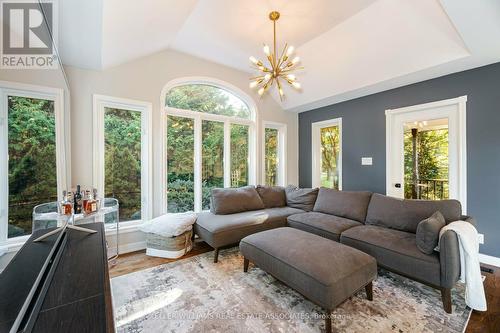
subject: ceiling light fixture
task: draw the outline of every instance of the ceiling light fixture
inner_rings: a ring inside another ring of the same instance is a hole
[[[279,57],[277,56],[276,49],[276,21],[280,18],[280,13],[276,11],[272,11],[269,15],[269,19],[273,22],[273,48],[272,53],[268,44],[264,44],[263,51],[269,63],[265,65],[263,62],[252,56],[248,58],[255,68],[260,72],[258,76],[251,78],[250,88],[258,88],[257,92],[261,97],[275,82],[279,93],[280,100],[283,100],[284,94],[282,87],[282,82],[286,82],[291,86],[298,90],[301,86],[293,72],[304,67],[296,67],[301,60],[298,56],[291,58],[294,52],[294,47],[290,46],[286,43]]]

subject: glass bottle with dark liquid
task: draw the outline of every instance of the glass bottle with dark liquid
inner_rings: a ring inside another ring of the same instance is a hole
[[[82,200],[81,189],[80,185],[77,185],[77,187],[76,191],[74,195],[74,213],[77,214],[81,214],[82,212]]]

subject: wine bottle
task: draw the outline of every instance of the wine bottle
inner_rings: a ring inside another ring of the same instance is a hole
[[[77,185],[77,187],[76,191],[74,195],[74,210],[75,214],[81,214],[82,212],[82,200],[81,189],[80,185]]]

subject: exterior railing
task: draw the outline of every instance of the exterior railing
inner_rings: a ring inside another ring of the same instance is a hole
[[[449,183],[447,179],[419,179],[417,186],[418,186],[417,191],[412,191],[412,193],[416,193],[416,197],[412,198],[413,199],[436,200],[441,200],[449,198]],[[413,189],[413,183],[408,185]]]

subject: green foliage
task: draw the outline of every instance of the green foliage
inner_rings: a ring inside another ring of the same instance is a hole
[[[104,120],[105,146],[105,196],[118,199],[120,207],[119,212],[121,221],[140,219],[141,204],[141,112],[106,108]]]
[[[232,116],[249,119],[250,117],[250,112],[247,106],[241,100],[225,90],[214,86],[199,84],[189,84],[172,88],[168,93],[166,97],[166,105],[175,108],[196,111],[200,112],[221,115]]]
[[[448,186],[447,182],[448,178],[449,163],[448,158],[448,129],[440,129],[438,130],[429,130],[418,132],[417,136],[418,174],[419,183],[424,185],[423,198],[430,199],[436,199],[447,196]],[[411,130],[405,131],[404,138],[404,154],[405,190],[405,198],[412,198],[413,180],[413,147]],[[432,193],[426,194],[425,186],[434,186],[434,180],[438,180],[438,184],[444,183],[443,187],[436,185],[438,193]]]
[[[321,152],[322,156],[321,161],[321,186],[338,189],[339,187],[338,161],[340,150],[340,132],[338,126],[332,126],[330,127],[322,128],[320,133],[321,147]]]
[[[57,195],[56,155],[55,138],[55,124],[54,105],[52,101],[24,97],[8,96],[8,140],[9,162],[9,237],[13,237],[31,233],[32,215],[33,206],[38,204],[56,199]]]
[[[278,178],[277,180],[278,154],[278,130],[270,128],[265,128],[265,183],[267,185],[277,185]]]

